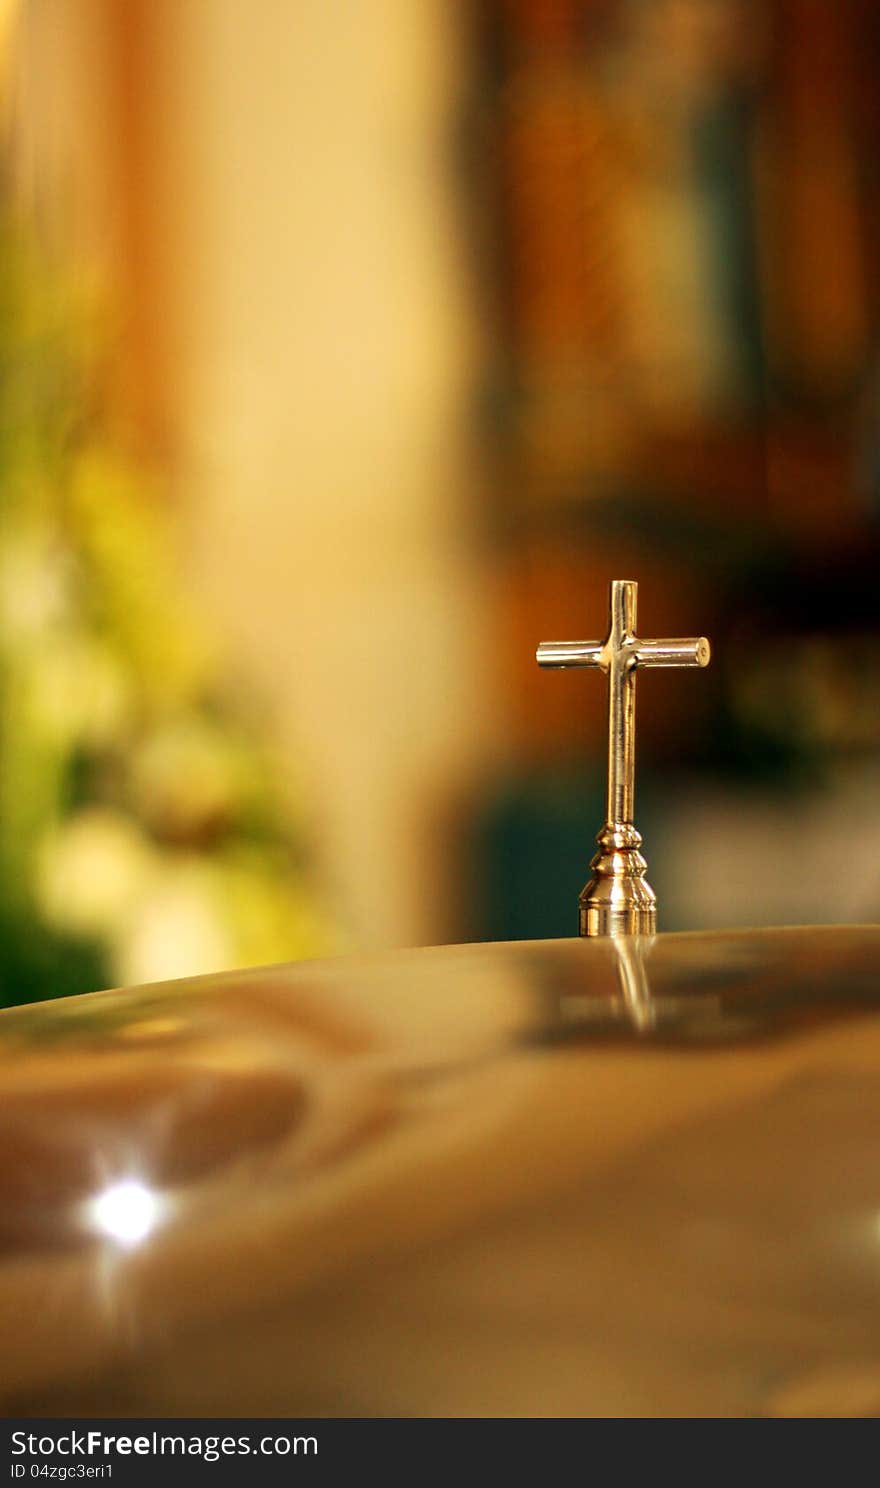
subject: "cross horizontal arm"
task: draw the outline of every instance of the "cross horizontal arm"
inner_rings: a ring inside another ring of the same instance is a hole
[[[536,653],[537,664],[544,668],[585,667],[600,667],[605,643],[597,641],[570,641],[564,642],[547,641],[539,643]]]
[[[674,668],[687,667],[706,667],[710,659],[710,645],[705,637],[665,640],[636,640],[635,657],[637,666]]]

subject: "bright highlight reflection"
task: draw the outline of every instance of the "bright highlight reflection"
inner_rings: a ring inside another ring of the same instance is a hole
[[[142,1242],[156,1226],[161,1215],[162,1203],[157,1194],[142,1183],[134,1180],[125,1180],[113,1184],[89,1201],[87,1208],[89,1225],[123,1246],[134,1246]]]

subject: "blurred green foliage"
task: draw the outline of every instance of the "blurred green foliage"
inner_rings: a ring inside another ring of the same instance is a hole
[[[332,936],[315,899],[293,807],[240,696],[233,695],[215,648],[183,597],[168,510],[150,481],[111,436],[101,410],[101,344],[61,273],[49,268],[20,223],[0,218],[0,1006],[48,998],[120,982],[150,980],[320,953],[332,947]]]

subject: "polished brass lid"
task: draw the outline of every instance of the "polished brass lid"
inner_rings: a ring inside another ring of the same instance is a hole
[[[27,1007],[0,1013],[0,1397],[8,1414],[765,1414],[880,1410],[880,1145],[880,927],[463,946],[265,969]]]

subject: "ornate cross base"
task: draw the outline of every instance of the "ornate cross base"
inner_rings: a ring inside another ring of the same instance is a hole
[[[656,897],[645,877],[647,864],[640,851],[642,837],[633,825],[622,823],[608,823],[597,836],[599,850],[591,861],[593,875],[579,896],[579,932],[581,936],[653,935],[656,929]]]

